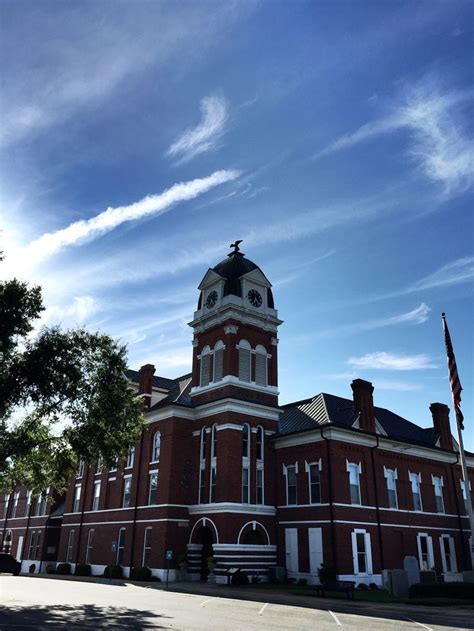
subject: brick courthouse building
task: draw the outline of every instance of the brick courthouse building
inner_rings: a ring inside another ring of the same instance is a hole
[[[81,465],[64,499],[64,511],[59,502],[46,508],[41,531],[54,542],[38,547],[32,518],[12,516],[12,499],[0,510],[12,553],[22,560],[24,569],[38,559],[90,563],[97,574],[108,564],[117,563],[126,567],[146,565],[162,579],[167,568],[166,551],[173,550],[174,559],[187,558],[186,577],[192,581],[207,577],[207,557],[214,557],[216,579],[223,582],[225,571],[233,566],[266,579],[272,567],[285,566],[289,576],[315,582],[320,564],[336,568],[340,577],[362,583],[381,583],[381,570],[402,567],[404,555],[417,556],[420,566],[448,576],[469,568],[469,524],[464,503],[466,489],[462,479],[456,443],[451,436],[447,405],[431,404],[432,427],[423,429],[388,410],[374,406],[372,384],[359,379],[352,382],[352,399],[325,394],[280,407],[278,403],[277,331],[280,324],[270,284],[264,273],[235,247],[226,259],[207,272],[199,286],[198,308],[190,325],[193,329],[192,373],[174,380],[156,376],[152,364],[127,374],[145,401],[147,428],[124,462],[118,462],[116,470],[102,470],[100,464]],[[38,510],[34,501],[24,515]],[[170,579],[178,577],[173,562]],[[474,457],[468,456],[472,468]]]

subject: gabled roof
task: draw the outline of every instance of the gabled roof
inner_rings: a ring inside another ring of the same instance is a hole
[[[192,377],[192,372],[185,375],[174,380],[174,385],[170,390],[169,394],[150,408],[151,411],[165,406],[171,404],[183,405],[189,407],[193,406],[192,405],[190,394]]]
[[[321,393],[312,398],[283,406],[283,412],[279,421],[279,436],[314,429],[326,425],[332,425],[349,428],[353,427],[359,416],[358,412],[355,408],[352,400],[325,393]],[[418,444],[435,448],[438,436],[434,428],[422,428],[387,409],[378,407],[374,407],[375,418],[389,438]]]

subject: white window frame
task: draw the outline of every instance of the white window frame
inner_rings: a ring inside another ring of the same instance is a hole
[[[298,486],[297,482],[298,468],[298,461],[293,464],[287,465],[283,465],[283,474],[286,478],[285,482],[286,494],[286,506],[294,506],[298,505]],[[294,469],[295,479],[295,502],[291,504],[289,502],[289,479],[288,470],[290,469]]]
[[[133,468],[134,463],[135,451],[135,446],[131,446],[128,451],[127,456],[126,464],[125,468]]]
[[[435,497],[436,509],[439,514],[445,514],[445,507],[443,493],[443,487],[444,485],[443,476],[435,476],[431,475],[433,487]],[[440,498],[442,510],[439,510],[438,502],[437,498]],[[440,490],[438,495],[437,490]]]
[[[217,457],[217,424],[212,425],[211,434],[211,461],[215,461]]]
[[[123,481],[124,481],[123,485],[122,504],[122,508],[128,508],[131,506],[132,490],[132,474],[128,474],[123,477]],[[126,497],[128,494],[128,501],[126,505]]]
[[[198,503],[204,503],[205,487],[206,461],[206,452],[207,448],[206,441],[207,432],[206,431],[206,427],[202,427],[200,434],[199,455],[200,456],[199,461],[199,478],[198,499]]]
[[[161,454],[161,433],[158,429],[153,436],[152,447],[152,451],[150,464],[154,464],[159,463]]]
[[[251,444],[251,435],[250,426],[247,422],[242,425],[242,458],[245,460],[249,460],[250,456]],[[243,448],[246,447],[246,449]]]
[[[461,479],[460,480],[460,484],[464,505],[464,509],[466,516],[468,513],[468,504],[467,506],[468,497],[466,491],[466,485],[465,480]],[[471,483],[469,480],[469,492],[471,492]]]
[[[419,566],[421,571],[424,571],[423,564],[421,542],[422,537],[427,539],[427,544],[428,566],[427,571],[430,571],[435,568],[435,563],[432,538],[428,533],[421,532],[417,534],[417,545]]]
[[[261,461],[257,461],[256,476],[256,505],[264,505],[265,503],[264,480],[265,480],[263,462]],[[259,502],[259,494],[258,489],[261,488],[261,502]],[[259,473],[261,478],[261,485],[259,485]]]
[[[362,505],[362,498],[360,480],[360,476],[362,472],[361,462],[358,463],[350,462],[346,459],[346,470],[349,474],[349,487],[351,504],[357,506]],[[359,502],[352,502],[352,494],[351,487],[356,485],[358,489]],[[351,472],[354,472],[356,476],[357,484],[351,484]]]
[[[421,492],[421,473],[413,473],[409,471],[409,479],[411,487],[412,498],[413,508],[413,512],[423,512],[423,504]],[[420,503],[420,509],[416,509],[415,506],[414,497],[415,493],[413,491],[413,482],[416,481],[417,486],[418,490],[418,494]]]
[[[79,462],[76,478],[82,478],[84,474],[85,464],[85,462],[82,458]]]
[[[155,470],[150,470],[148,476],[148,504],[149,506],[156,505],[158,500],[158,491],[159,477],[159,473],[158,469],[153,469]],[[153,503],[151,503],[152,481],[152,477],[156,477],[156,501]]]
[[[117,546],[116,563],[118,565],[122,565],[123,557],[125,549],[126,529],[127,528],[120,528],[119,531],[117,542]],[[122,531],[124,534],[123,541],[121,546],[121,537]]]
[[[18,491],[14,493],[14,498],[12,510],[11,518],[15,518],[16,516],[18,505],[20,492]]]
[[[321,504],[321,484],[320,473],[322,469],[322,460],[321,458],[317,461],[309,462],[305,461],[305,470],[307,474],[308,478],[308,496],[309,504],[316,505]],[[319,501],[317,502],[313,501],[312,493],[311,472],[311,467],[317,467],[318,471],[319,485]]]
[[[364,529],[354,529],[351,534],[352,545],[353,563],[354,574],[361,576],[369,576],[373,574],[372,552],[371,547],[371,534]],[[357,535],[364,534],[364,539],[366,568],[366,572],[359,572],[359,564],[357,544]]]
[[[387,481],[387,493],[389,508],[398,509],[398,500],[397,485],[398,473],[397,468],[393,469],[389,469],[384,466],[384,476]],[[395,506],[390,506],[390,495],[389,491],[393,490],[395,495]],[[394,488],[392,489],[389,488],[389,485],[392,480]]]
[[[145,567],[150,567],[150,565],[146,565],[145,561],[146,559],[146,553],[148,549],[150,552],[150,557],[152,548],[151,543],[152,531],[152,527],[146,527],[144,531],[143,545],[142,560],[142,566]],[[147,535],[149,532],[150,538],[149,536],[149,541],[147,541]]]
[[[93,548],[94,533],[94,529],[89,529],[88,534],[86,552],[85,563],[90,565],[91,561],[91,555]]]
[[[217,469],[216,464],[211,464],[209,487],[209,503],[215,503],[216,501],[217,474]]]
[[[82,485],[80,484],[76,484],[75,486],[74,495],[73,508],[72,513],[76,513],[80,512],[80,506],[82,489]]]
[[[216,383],[222,380],[224,375],[224,352],[225,346],[222,340],[218,340],[214,346],[212,353],[213,359],[212,382]],[[221,375],[217,374],[217,367],[220,367]],[[218,358],[219,356],[219,362]]]
[[[453,573],[457,573],[457,565],[455,545],[454,538],[448,534],[442,534],[439,538],[439,540],[443,572],[449,574]],[[447,570],[446,550],[445,552],[444,541],[446,540],[448,541],[450,558],[451,564],[451,570]]]
[[[269,355],[266,348],[261,345],[257,345],[254,352],[255,354],[255,383],[260,386],[266,387],[268,384],[268,361]],[[264,373],[262,378],[260,374],[260,366],[263,366]],[[263,358],[263,363],[259,365],[259,363]]]
[[[66,554],[66,562],[72,562],[73,552],[74,547],[75,529],[71,529],[68,534],[68,538]]]
[[[242,468],[242,504],[250,504],[250,466],[246,463]],[[247,484],[244,484],[245,476],[246,478]],[[245,475],[246,472],[246,477]],[[246,493],[245,491],[246,488]]]
[[[198,357],[200,361],[200,379],[199,383],[201,387],[207,387],[211,382],[211,350],[209,346],[205,346]]]
[[[264,463],[265,441],[265,430],[261,425],[257,426],[256,439],[256,456],[257,462]],[[259,443],[261,446],[260,450],[261,452],[261,456],[259,459]]]
[[[36,531],[33,530],[31,533],[30,538],[28,552],[28,560],[33,560],[35,559],[36,539]]]

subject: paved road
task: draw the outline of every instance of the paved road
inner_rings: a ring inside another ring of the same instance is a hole
[[[273,630],[316,631],[372,630],[409,631],[463,629],[474,629],[469,618],[474,612],[466,613],[448,610],[432,613],[412,607],[408,611],[377,607],[374,611],[345,603],[340,605],[332,601],[327,607],[318,601],[319,609],[252,601],[196,594],[179,593],[132,585],[112,585],[20,577],[0,576],[0,631],[39,630],[66,627],[70,629],[170,629],[220,631],[269,629]]]

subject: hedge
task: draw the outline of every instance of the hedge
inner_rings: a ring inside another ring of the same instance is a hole
[[[143,566],[141,567],[133,567],[130,572],[130,579],[137,581],[151,581],[152,575],[150,568]]]
[[[122,566],[118,565],[109,565],[105,567],[103,576],[107,578],[119,579],[123,577],[123,570]]]
[[[78,576],[91,576],[92,572],[91,571],[91,566],[88,564],[82,563],[80,563],[76,565],[75,571],[75,575]]]
[[[56,570],[56,574],[63,575],[67,575],[71,574],[71,565],[68,563],[59,563],[57,566]]]
[[[445,583],[441,582],[434,582],[430,583],[421,583],[412,585],[409,589],[409,598],[453,598],[474,600],[474,583],[460,582],[449,582]]]

